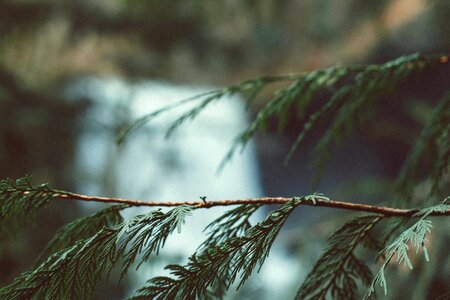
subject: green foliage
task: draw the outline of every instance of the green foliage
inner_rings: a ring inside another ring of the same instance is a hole
[[[130,125],[122,129],[117,138],[117,143],[118,145],[122,144],[127,136],[133,131],[143,126],[148,122],[159,115],[168,111],[172,110],[185,104],[202,98],[208,97],[198,106],[204,108],[215,98],[219,99],[215,96],[217,92],[213,92],[209,92],[185,99],[162,108],[144,116],[138,119]]]
[[[374,227],[383,217],[378,215],[370,215],[353,219],[345,224],[331,236],[329,240],[330,246],[319,259],[312,270],[307,276],[296,295],[296,299],[325,299],[328,293],[334,299],[357,299],[357,286],[356,279],[359,279],[363,284],[368,285],[372,277],[371,272],[367,265],[356,257],[354,253],[357,246],[366,240],[371,244],[369,233]]]
[[[149,258],[150,254],[159,251],[170,234],[184,223],[184,219],[193,208],[186,206],[179,206],[166,213],[155,211],[138,216],[130,220],[113,226],[120,217],[115,215],[118,211],[129,206],[120,205],[105,210],[91,216],[83,218],[65,226],[69,231],[64,233],[60,232],[59,237],[54,239],[46,248],[47,252],[58,247],[80,235],[80,230],[84,228],[90,230],[92,225],[99,225],[106,220],[110,227],[104,226],[92,236],[78,241],[71,245],[52,254],[33,271],[24,273],[17,278],[9,285],[0,289],[0,299],[88,299],[96,284],[104,274],[108,274],[119,260],[123,259],[122,273],[126,272],[128,268],[136,259],[138,254],[142,254],[141,263]]]
[[[126,247],[131,244],[130,248],[124,257],[124,262],[121,276],[125,275],[128,269],[136,259],[139,254],[143,253],[141,260],[136,269],[143,263],[148,260],[153,253],[158,254],[160,249],[163,247],[169,235],[173,233],[176,228],[181,233],[181,227],[184,223],[187,216],[190,215],[193,208],[189,206],[179,206],[164,214],[160,211],[156,211],[134,217],[133,219],[124,223],[118,235],[118,240],[122,244],[120,252],[126,253]]]
[[[110,272],[115,262],[118,258],[118,254],[116,250],[116,230],[105,227],[92,237],[77,241],[74,245],[59,251],[52,255],[33,271],[24,273],[17,278],[9,285],[0,289],[0,298],[5,300],[22,299],[81,299],[88,298],[96,284],[104,273]]]
[[[261,205],[241,205],[236,208],[229,211],[224,214],[211,223],[204,229],[208,231],[208,238],[204,241],[200,247],[201,250],[206,249],[210,246],[213,246],[232,238],[237,237],[251,228],[251,225],[249,219],[251,216]]]
[[[124,142],[127,136],[133,131],[145,125],[145,124],[161,114],[180,107],[188,103],[195,101],[201,102],[175,120],[166,132],[166,137],[172,135],[175,130],[184,123],[189,120],[193,120],[200,112],[208,106],[224,97],[231,96],[237,93],[245,93],[250,97],[246,98],[250,101],[255,97],[263,86],[265,82],[269,82],[272,78],[258,78],[258,79],[246,81],[234,86],[215,91],[208,92],[196,95],[169,105],[141,117],[130,125],[122,129],[117,138],[117,144],[120,145]]]
[[[47,204],[54,195],[56,193],[48,187],[47,184],[37,185],[33,186],[31,183],[31,176],[27,176],[16,180],[8,179],[0,180],[0,235],[13,234],[21,226],[23,222],[32,220],[35,216],[37,210]]]
[[[234,142],[221,163],[221,167],[232,158],[237,149],[243,149],[258,130],[264,129],[267,120],[273,116],[278,116],[281,128],[292,111],[296,111],[296,115],[304,125],[286,158],[287,163],[311,129],[320,121],[326,119],[332,119],[331,124],[315,147],[315,159],[313,164],[319,177],[332,143],[338,141],[356,125],[369,118],[368,113],[373,111],[378,101],[384,96],[394,91],[402,80],[413,74],[434,66],[440,62],[440,56],[434,55],[425,56],[418,54],[412,54],[378,65],[343,67],[338,66],[306,73],[283,76],[265,76],[255,79],[245,81],[231,87],[199,95],[168,106],[142,117],[123,130],[119,136],[118,140],[121,144],[127,135],[133,130],[140,127],[162,113],[192,101],[201,101],[197,105],[175,120],[166,132],[166,136],[170,136],[174,131],[187,120],[195,118],[204,108],[223,97],[239,93],[244,94],[249,104],[254,100],[263,89],[267,89],[270,84],[288,81],[292,83],[275,91],[269,101],[259,112],[247,128],[235,138]],[[303,120],[305,114],[315,96],[322,91],[334,91],[329,99],[318,109],[309,115],[308,120]],[[449,157],[448,149],[443,145],[444,150],[438,152],[441,158]],[[443,135],[440,144],[448,144],[443,132],[436,128]]]
[[[311,201],[315,206],[317,202],[317,199],[329,201],[330,199],[323,194],[317,192],[313,194],[305,197],[303,198],[307,201]]]
[[[193,299],[207,297],[208,293],[207,289],[213,287],[229,288],[240,274],[240,287],[250,276],[256,267],[260,268],[268,255],[272,244],[288,216],[301,201],[292,200],[278,209],[271,212],[265,220],[247,229],[242,236],[232,236],[214,245],[208,247],[191,256],[188,263],[184,266],[176,265],[168,265],[167,267],[176,278],[168,277],[156,277],[150,280],[148,286],[141,288],[136,296],[129,299]],[[222,296],[225,290],[208,292]],[[230,223],[224,222],[222,226],[228,229]],[[241,206],[238,210],[246,210],[247,206]],[[242,215],[249,215],[247,211]],[[213,223],[220,225],[220,221]]]
[[[429,261],[429,257],[426,245],[427,241],[426,236],[431,233],[432,221],[427,218],[432,212],[444,212],[450,209],[450,204],[447,204],[448,198],[438,205],[423,209],[414,215],[421,218],[413,224],[413,225],[404,231],[391,243],[381,251],[381,255],[384,257],[384,262],[369,287],[363,299],[370,299],[375,291],[375,286],[378,285],[384,289],[384,294],[387,295],[387,284],[384,272],[387,266],[394,256],[396,255],[396,262],[400,264],[403,263],[409,267],[412,271],[413,267],[408,255],[411,246],[416,249],[416,254],[422,249],[426,261]]]
[[[450,163],[450,92],[435,106],[432,118],[423,129],[421,134],[406,161],[398,178],[397,186],[399,194],[403,196],[401,204],[409,204],[412,200],[413,189],[417,185],[418,181],[423,180],[423,176],[420,171],[421,164],[425,161],[429,161],[430,167],[429,178],[432,184],[429,195],[431,197],[440,191],[439,185],[450,185],[449,179],[445,177],[445,173],[448,172]]]
[[[319,90],[333,85],[341,80],[349,72],[347,68],[332,67],[328,69],[316,71],[303,75],[299,75],[291,78],[295,81],[286,87],[281,88],[275,91],[271,99],[264,108],[260,110],[256,117],[250,124],[248,128],[236,137],[234,143],[224,159],[225,162],[231,159],[235,151],[239,147],[244,148],[257,131],[264,128],[266,121],[272,116],[277,114],[281,116],[280,121],[280,127],[282,127],[286,120],[287,112],[295,103],[299,117],[303,116],[308,105]]]
[[[315,159],[313,165],[316,173],[319,177],[323,169],[324,163],[329,157],[330,146],[334,142],[338,141],[355,127],[370,118],[370,113],[374,111],[378,100],[395,90],[400,82],[413,72],[417,72],[434,65],[438,62],[437,58],[429,58],[416,54],[398,58],[381,65],[375,65],[369,66],[360,71],[356,72],[351,81],[338,89],[324,106],[310,117],[291,149],[288,158],[292,155],[302,141],[309,128],[328,111],[332,110],[336,110],[332,117],[332,123],[322,136],[320,140],[315,147]]]
[[[153,254],[157,255],[169,236],[176,230],[180,231],[181,226],[194,208],[190,206],[181,205],[165,213],[158,210],[137,216],[128,221],[122,222],[119,212],[130,205],[116,205],[65,225],[45,249],[42,257],[47,256],[34,271],[24,273],[8,286],[0,289],[0,298],[8,299],[76,299],[89,297],[97,282],[121,260],[123,277],[129,267],[139,259],[136,269]],[[140,289],[131,299],[187,299],[196,298],[213,299],[222,298],[233,283],[239,278],[238,288],[249,278],[255,269],[259,270],[269,254],[271,246],[290,213],[303,202],[327,198],[319,193],[303,197],[296,197],[268,215],[265,220],[253,226],[249,222],[250,217],[260,205],[241,205],[229,211],[208,225],[209,237],[190,258],[186,265],[167,265],[174,277],[156,277],[150,280],[148,285]],[[372,229],[386,216],[370,215],[357,218],[348,222],[329,238],[330,246],[318,261],[298,291],[296,299],[323,299],[329,294],[335,299],[357,299],[357,279],[368,286],[372,276],[368,266],[356,256],[355,249],[361,244],[377,250],[380,244],[371,236]],[[366,299],[372,295],[377,284],[387,289],[383,271],[396,253],[398,262],[403,262],[412,268],[408,255],[408,243],[412,242],[417,251],[422,248],[427,260],[428,256],[425,246],[426,236],[431,231],[431,221],[427,219],[432,213],[449,211],[450,207],[446,199],[442,204],[420,210],[415,216],[420,217],[419,221],[399,235],[382,253],[386,260],[370,286]]]
[[[60,229],[58,231],[42,252],[37,260],[39,264],[42,263],[45,258],[58,251],[70,246],[79,240],[88,238],[95,235],[98,232],[104,227],[113,227],[123,221],[119,211],[130,206],[126,205],[115,205],[97,212],[90,216],[80,218],[72,222],[67,224]]]

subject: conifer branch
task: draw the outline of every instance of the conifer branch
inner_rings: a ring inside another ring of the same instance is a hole
[[[52,241],[46,249],[45,253],[58,248],[60,241],[74,239],[70,235],[80,236],[80,229],[89,227],[93,223],[98,224],[104,222],[106,216],[108,225],[104,226],[87,238],[81,239],[57,251],[44,260],[32,271],[23,273],[10,284],[0,289],[0,299],[10,300],[21,299],[88,299],[98,281],[105,275],[110,273],[112,269],[119,261],[123,260],[122,269],[122,275],[126,273],[127,269],[138,259],[138,255],[143,253],[143,257],[139,257],[141,263],[149,259],[152,253],[157,253],[164,245],[168,237],[176,229],[180,230],[185,218],[193,208],[184,206],[177,207],[165,213],[158,210],[137,216],[130,220],[114,225],[118,220],[117,211],[126,207],[122,205],[109,208],[66,225],[56,239]]]
[[[63,191],[51,189],[45,184],[36,186],[32,186],[30,182],[31,177],[26,177],[15,180],[7,179],[0,181],[0,200],[7,201],[0,207],[5,211],[1,214],[5,216],[1,221],[5,222],[9,220],[10,211],[17,211],[23,214],[25,209],[38,208],[52,199],[61,199],[108,203],[113,204],[124,204],[130,206],[169,207],[173,207],[185,205],[192,206],[196,208],[209,208],[217,206],[224,206],[248,204],[255,205],[285,204],[294,197],[269,197],[237,199],[198,201],[177,201],[173,202],[151,201],[136,200],[110,197],[91,196]],[[332,200],[324,196],[315,195],[303,197],[302,205],[325,207],[364,212],[376,213],[388,216],[402,216],[409,217],[419,212],[420,208],[412,209],[404,209],[373,205],[343,201]],[[450,210],[445,211],[434,211],[430,216],[443,216],[450,215]],[[31,204],[34,200],[37,204],[34,206]]]
[[[216,244],[201,250],[190,257],[187,265],[170,265],[166,267],[174,277],[156,277],[150,280],[147,286],[140,289],[136,295],[128,300],[149,299],[202,299],[208,295],[208,288],[220,287],[220,283],[225,284],[225,292],[239,276],[240,280],[238,288],[247,280],[255,269],[260,269],[268,255],[272,244],[291,212],[303,201],[294,197],[278,209],[271,212],[265,220],[247,229],[242,236],[232,236]],[[217,294],[217,290],[211,292]]]
[[[287,155],[286,162],[290,159],[312,128],[320,121],[326,118],[331,119],[332,123],[316,146],[315,151],[316,178],[320,175],[329,150],[332,143],[338,140],[352,129],[357,122],[365,121],[370,117],[366,113],[376,106],[379,99],[395,90],[400,82],[412,74],[417,73],[437,65],[447,64],[450,56],[446,54],[432,55],[423,55],[417,53],[410,55],[406,55],[382,64],[361,66],[335,66],[311,72],[274,76],[262,76],[254,79],[250,79],[229,87],[197,95],[169,105],[137,119],[133,123],[122,130],[117,139],[120,145],[130,133],[163,113],[193,101],[200,102],[173,121],[165,135],[170,136],[174,131],[187,121],[193,119],[207,107],[213,103],[223,98],[238,94],[244,95],[249,106],[263,89],[274,83],[288,82],[288,86],[283,86],[275,91],[265,106],[261,108],[256,117],[245,130],[236,136],[232,145],[219,166],[220,170],[230,160],[238,149],[244,149],[256,132],[264,128],[269,117],[278,116],[279,127],[283,128],[288,116],[294,115],[303,125],[303,129],[299,132],[296,140]],[[304,119],[304,115],[317,94],[322,91],[331,92],[329,99],[317,110]]]
[[[54,195],[55,198],[76,200],[97,202],[116,203],[127,204],[131,206],[167,207],[186,205],[193,206],[197,208],[209,208],[219,206],[224,206],[248,204],[257,205],[285,204],[294,197],[267,197],[255,198],[219,200],[197,201],[169,202],[153,201],[133,200],[120,198],[106,197],[90,196],[72,193],[61,192]],[[313,199],[305,199],[301,202],[304,205],[322,207],[326,207],[363,212],[375,213],[390,216],[399,216],[410,217],[420,211],[420,209],[403,209],[366,204],[332,200],[325,197],[317,196]],[[450,215],[450,210],[444,211],[435,211],[430,216],[446,216]]]

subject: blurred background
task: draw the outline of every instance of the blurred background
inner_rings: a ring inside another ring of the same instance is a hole
[[[270,98],[262,95],[251,109],[246,110],[241,96],[223,100],[167,140],[162,137],[169,123],[180,111],[164,116],[132,135],[121,149],[114,142],[120,129],[137,118],[162,106],[190,96],[259,76],[309,71],[334,65],[379,63],[413,52],[441,53],[450,51],[450,0],[393,0],[389,1],[335,0],[185,1],[95,0],[0,0],[0,178],[16,178],[32,173],[35,183],[49,182],[51,187],[83,193],[153,200],[195,200],[204,195],[212,199],[239,198],[262,196],[298,196],[312,193],[308,146],[299,149],[288,166],[283,166],[283,161],[302,124],[292,118],[282,133],[277,128],[276,119],[270,121],[264,134],[260,134],[242,156],[238,156],[218,175],[215,171],[233,138]],[[450,69],[444,66],[421,75],[419,81],[406,82],[393,98],[382,100],[394,105],[384,106],[376,121],[357,131],[343,146],[336,149],[318,190],[340,200],[367,202],[384,201],[404,159],[430,114],[433,106],[450,86]],[[302,209],[294,214],[276,243],[272,260],[259,277],[232,298],[253,299],[260,295],[270,298],[292,298],[296,288],[326,244],[325,240],[349,215],[318,209]],[[95,207],[65,201],[53,203],[39,214],[37,222],[13,238],[2,240],[0,246],[0,286],[6,285],[22,272],[32,268],[34,259],[61,225],[92,211]],[[445,252],[446,241],[437,241],[431,248],[439,258],[442,268],[433,260],[421,273],[422,263],[418,261],[418,272],[400,272],[388,297],[398,299],[397,289],[407,299],[430,299],[449,290],[450,257]],[[138,276],[118,286],[111,282],[100,285],[94,299],[120,299],[133,291]],[[195,218],[194,227],[208,224],[219,211]],[[169,262],[184,262],[186,256],[171,251]],[[305,145],[313,143],[319,137],[312,134]]]

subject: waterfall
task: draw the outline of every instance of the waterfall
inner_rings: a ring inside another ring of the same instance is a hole
[[[131,134],[120,148],[115,145],[118,127],[169,104],[214,89],[210,87],[181,86],[157,81],[128,82],[113,78],[86,78],[73,84],[67,89],[69,97],[74,99],[87,98],[91,100],[91,105],[81,123],[83,132],[79,141],[76,153],[76,166],[78,182],[78,192],[90,194],[159,201],[187,201],[200,200],[199,196],[207,196],[207,200],[248,198],[262,196],[254,147],[251,143],[242,154],[236,154],[231,162],[225,166],[221,172],[217,173],[218,166],[231,145],[233,138],[246,127],[247,121],[244,103],[239,96],[224,98],[210,105],[192,121],[188,120],[168,139],[164,138],[165,132],[175,118],[198,102],[193,101],[159,116]],[[170,237],[163,251],[164,255],[181,258],[181,261],[162,261],[160,268],[169,263],[185,263],[187,257],[192,254],[205,237],[202,229],[229,208],[218,207],[205,210],[196,211],[187,220],[181,234],[176,233]],[[168,275],[159,268],[145,266],[133,275],[132,282],[136,283],[133,289],[143,285],[146,279],[159,275]],[[268,286],[264,282],[264,277],[269,281],[284,277],[272,267],[270,271],[263,271],[262,286]],[[150,208],[135,208],[125,210],[125,218],[147,211]],[[272,253],[279,266],[286,265],[286,260]],[[100,204],[81,203],[86,210],[91,210]]]

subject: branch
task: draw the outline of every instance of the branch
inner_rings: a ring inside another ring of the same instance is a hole
[[[230,200],[223,200],[172,202],[164,202],[152,201],[134,200],[119,198],[104,197],[81,195],[83,194],[70,193],[58,191],[58,193],[54,194],[54,198],[86,201],[127,204],[133,206],[168,207],[184,205],[194,206],[197,208],[208,208],[216,206],[224,206],[246,204],[260,204],[264,205],[277,204],[284,204],[293,198],[283,197],[271,197],[253,198]],[[315,196],[312,200],[309,196],[303,200],[302,204],[310,206],[328,207],[340,209],[374,213],[390,216],[400,216],[409,217],[419,212],[420,208],[410,209],[403,209],[348,202],[343,201],[331,200],[321,196]],[[450,216],[450,209],[443,211],[437,211],[430,214],[430,216]]]

